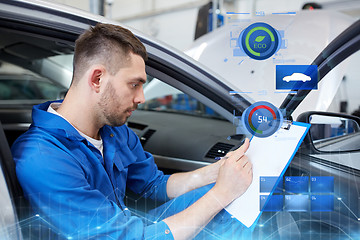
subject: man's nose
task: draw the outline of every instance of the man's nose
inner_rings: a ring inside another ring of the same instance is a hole
[[[140,90],[139,88],[139,92],[138,90],[134,100],[134,103],[139,104],[141,104],[145,102],[144,92],[142,88]]]

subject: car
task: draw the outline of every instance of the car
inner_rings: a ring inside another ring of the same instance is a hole
[[[302,73],[293,73],[292,75],[283,77],[283,81],[289,82],[292,81],[303,81],[301,82],[311,81],[311,77],[308,76]]]
[[[251,137],[248,133],[244,132],[238,117],[250,106],[257,101],[244,89],[200,63],[186,55],[135,30],[131,29],[147,48],[149,58],[145,65],[149,80],[144,89],[146,102],[135,111],[127,124],[139,137],[145,150],[153,153],[157,165],[166,173],[192,170],[216,162],[215,158],[225,156],[228,152],[237,148],[245,137]],[[252,234],[254,239],[356,239],[360,237],[359,204],[360,167],[357,160],[360,153],[358,143],[360,121],[357,117],[345,114],[320,111],[313,106],[307,106],[307,110],[298,113],[297,121],[309,123],[313,125],[283,177],[307,177],[310,183],[312,178],[333,177],[333,191],[319,194],[333,197],[335,207],[330,211],[312,211],[294,212],[285,210],[272,212],[264,211],[256,223]],[[64,90],[70,86],[72,70],[71,66],[75,40],[84,30],[98,22],[119,23],[72,8],[43,1],[5,1],[0,2],[0,31],[2,38],[0,42],[0,61],[6,63],[0,66],[11,65],[14,72],[8,74],[34,75],[38,78],[44,78],[60,89],[51,98],[55,99],[65,94]],[[0,188],[6,199],[1,209],[12,209],[8,212],[1,211],[0,215],[5,221],[1,222],[1,237],[15,239],[28,239],[49,238],[48,235],[36,235],[36,222],[44,220],[35,213],[29,212],[18,185],[9,149],[13,140],[27,129],[31,123],[31,106],[36,103],[29,101],[22,104],[3,104],[0,110],[0,118],[5,134],[1,139],[1,163],[4,179],[0,174]],[[343,28],[338,37],[326,46],[324,50],[318,49],[318,56],[306,60],[319,66],[320,89],[327,85],[324,75],[330,76],[337,66],[359,49],[360,22],[358,21]],[[283,113],[286,120],[291,122],[302,101],[307,99],[310,90],[301,90],[276,96],[276,101],[272,101]],[[140,196],[135,197],[129,192],[126,197],[126,202],[130,207],[141,208]],[[255,90],[256,98],[268,100],[271,95],[264,95],[263,88]],[[288,196],[293,194],[280,187],[280,195]],[[261,68],[264,65],[268,66],[269,62],[260,61],[255,64]]]

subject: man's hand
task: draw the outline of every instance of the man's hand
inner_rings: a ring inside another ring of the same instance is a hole
[[[253,176],[252,173],[252,165],[248,158],[245,155],[245,151],[246,152],[249,146],[249,141],[247,138],[244,143],[241,147],[234,151],[227,154],[223,161],[219,170],[218,176],[213,190],[217,197],[219,201],[224,207],[243,194],[251,184]]]
[[[203,168],[195,172],[198,176],[199,180],[206,172],[205,176],[212,176],[204,182],[217,181],[214,187],[200,199],[183,211],[163,220],[169,227],[173,235],[175,240],[193,238],[203,227],[212,220],[214,216],[235,199],[244,193],[252,182],[252,165],[248,158],[244,155],[249,146],[249,141],[247,138],[244,144],[238,149],[230,153],[224,158],[218,162]],[[184,179],[187,174],[178,175],[172,179],[170,177],[172,187],[174,183],[176,179]],[[200,181],[198,185],[202,184],[205,183]]]

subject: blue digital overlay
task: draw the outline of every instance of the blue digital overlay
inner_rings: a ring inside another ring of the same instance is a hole
[[[243,31],[241,33],[238,40],[239,41],[238,45],[240,46],[242,51],[244,52],[250,57],[257,60],[263,60],[268,58],[272,56],[278,49],[280,40],[279,42],[280,35],[273,27],[266,23],[261,22],[257,22],[250,25]]]
[[[318,89],[318,69],[317,65],[276,65],[276,90],[309,90]]]
[[[279,109],[272,104],[264,101],[260,101],[253,104],[246,109],[243,113],[241,118],[243,125],[248,132],[253,135],[262,138],[268,137],[275,133],[281,127],[283,120],[283,116]]]
[[[285,210],[291,212],[305,212],[309,211],[309,195],[285,195]]]
[[[230,34],[230,48],[233,49],[233,57],[244,57],[248,56],[244,51],[239,45],[239,40],[238,42],[239,35],[236,34],[236,31],[231,31]],[[281,49],[286,49],[287,47],[287,39],[285,39],[285,35],[284,30],[278,30],[277,33],[278,33],[279,41],[278,48],[273,56],[274,57],[276,57],[278,55],[278,51]],[[280,63],[284,62],[284,60],[280,58],[277,58],[276,62]]]
[[[311,211],[320,212],[329,211],[333,211],[334,209],[334,196],[332,195],[311,195]]]
[[[285,184],[284,184],[286,193],[287,192],[294,193],[308,193],[309,189],[309,177],[307,176],[286,176],[285,179]]]
[[[260,206],[263,211],[273,212],[276,211],[303,212],[311,211],[320,212],[334,211],[334,176],[285,176],[284,179],[272,176],[260,176],[260,193],[273,193],[270,198],[268,203],[266,203],[268,195],[260,195]],[[279,181],[276,188],[274,188],[277,182]],[[314,193],[320,193],[318,194],[312,194]]]
[[[332,176],[312,176],[311,179],[310,191],[314,193],[333,193],[334,191],[334,177]]]
[[[283,179],[278,177],[268,176],[270,177],[262,176],[260,178],[260,192],[271,192],[273,189],[275,185],[279,178],[279,182],[275,189],[273,193],[282,193],[283,185]]]
[[[269,195],[260,195],[260,210],[261,210],[265,212],[271,212],[282,211],[283,207],[283,195],[271,195],[270,198],[269,197]],[[268,197],[269,199],[267,202]]]

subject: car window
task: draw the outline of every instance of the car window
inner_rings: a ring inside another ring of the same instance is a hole
[[[16,102],[20,102],[17,100],[54,100],[59,98],[66,89],[65,87],[56,84],[47,78],[41,77],[35,73],[21,68],[13,66],[13,64],[7,63],[3,61],[0,68],[0,101],[4,100]]]
[[[0,32],[2,39],[0,42],[0,48],[2,52],[0,55],[0,104],[34,104],[42,102],[45,100],[53,100],[61,98],[65,93],[70,84],[72,72],[73,47],[65,43],[61,43],[60,40],[51,39],[41,36],[18,31],[9,31],[1,28]]]
[[[325,155],[332,151],[332,157],[339,155],[335,152],[360,150],[359,133],[359,124],[355,121],[347,118],[323,116],[314,114],[309,119],[311,124],[310,133],[316,149],[322,151],[317,156]],[[357,66],[360,59],[360,53],[358,50],[332,70],[336,71],[343,68],[343,74],[333,74],[330,71],[331,78],[325,79],[320,83],[323,85],[334,85],[334,80],[338,79],[338,84],[332,88],[336,90],[333,94],[334,96],[329,107],[328,112],[338,113],[352,115],[360,118],[360,98],[358,94],[358,80],[360,76],[360,72]],[[352,161],[346,161],[345,166],[353,167]],[[328,94],[331,94],[331,88],[329,88]]]
[[[342,63],[338,66],[336,68],[344,67],[346,70],[343,75],[337,76],[341,80],[334,97],[329,108],[329,111],[334,112],[349,114],[360,117],[360,96],[358,93],[358,81],[360,78],[360,71],[358,68],[358,64],[360,60],[360,50],[352,55]]]
[[[169,112],[183,114],[187,114],[201,117],[214,118],[224,119],[221,115],[195,98],[165,83],[155,78],[148,76],[148,83],[144,87],[144,92],[146,100],[144,104],[139,105],[138,109],[141,110],[163,112]]]
[[[40,34],[30,33],[26,31],[12,30],[5,28],[0,28],[0,118],[10,147],[18,137],[27,130],[32,121],[31,113],[33,105],[39,104],[44,102],[63,98],[71,82],[72,74],[73,46],[68,42],[61,39],[55,38]]]
[[[41,94],[41,97],[44,99],[56,99],[60,97],[62,92],[66,91],[66,89],[52,84],[47,82],[36,81],[35,84],[37,88]]]

